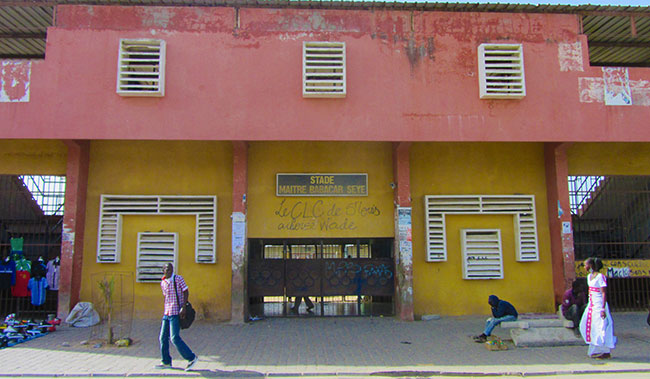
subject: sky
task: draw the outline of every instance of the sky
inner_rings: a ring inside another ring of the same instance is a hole
[[[606,5],[629,6],[650,6],[650,0],[586,0],[582,1],[560,0],[539,0],[535,1],[515,0],[469,0],[465,1],[457,0],[437,0],[438,2],[461,3],[501,3],[524,4],[552,4],[575,5],[584,5],[588,4],[595,5]],[[419,0],[399,0],[397,1],[412,2],[416,2]],[[429,2],[434,2],[434,0],[426,0]]]

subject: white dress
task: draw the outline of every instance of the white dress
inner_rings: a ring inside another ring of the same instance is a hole
[[[609,309],[608,304],[603,304],[603,296],[600,288],[607,287],[607,278],[602,274],[598,272],[592,281],[591,275],[588,275],[587,280],[589,288],[589,300],[587,308],[583,314],[580,324],[580,331],[583,338],[588,345],[589,343],[588,355],[608,353],[615,348],[617,339],[614,335],[614,330],[613,321]],[[604,306],[606,314],[605,320],[600,316]]]

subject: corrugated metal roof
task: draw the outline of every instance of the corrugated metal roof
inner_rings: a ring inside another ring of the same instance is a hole
[[[58,4],[174,6],[227,6],[250,7],[323,9],[372,9],[471,12],[557,13],[582,15],[583,32],[588,35],[590,58],[592,65],[611,65],[650,66],[650,6],[620,6],[521,4],[488,4],[441,2],[414,2],[298,0],[89,0],[4,0],[0,9],[0,58],[43,58],[45,51],[45,35],[47,27],[52,25],[54,7]]]

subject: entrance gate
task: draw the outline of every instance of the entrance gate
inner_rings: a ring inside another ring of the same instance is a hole
[[[393,315],[394,280],[393,239],[338,239],[280,240],[250,239],[249,244],[248,278],[249,312],[250,316],[285,316],[293,314],[310,314],[328,316]],[[308,297],[316,302],[314,309],[308,313],[306,304],[292,312],[296,298]]]

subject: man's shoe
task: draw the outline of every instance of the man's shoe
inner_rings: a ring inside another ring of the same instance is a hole
[[[159,369],[168,369],[172,368],[172,365],[170,364],[161,363],[156,365],[155,364],[154,368]]]
[[[289,310],[293,313],[296,314],[298,314],[299,310],[298,307],[293,307]]]
[[[485,334],[481,334],[473,337],[474,341],[474,342],[479,343],[483,343],[487,341],[487,336]]]
[[[189,362],[186,368],[185,367],[185,371],[190,371],[193,366],[195,365],[198,360],[198,355],[195,355],[195,358]]]

